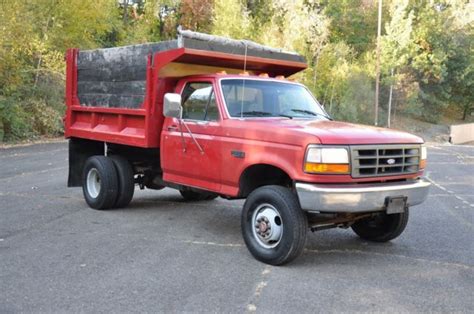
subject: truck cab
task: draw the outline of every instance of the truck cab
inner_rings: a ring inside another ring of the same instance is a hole
[[[426,199],[430,184],[422,178],[426,162],[426,149],[421,138],[404,132],[362,125],[334,121],[305,86],[286,78],[304,67],[291,56],[286,60],[248,56],[248,46],[243,55],[212,51],[204,54],[196,49],[181,47],[149,55],[145,79],[146,93],[140,108],[109,108],[81,105],[78,89],[78,51],[69,51],[66,125],[66,137],[70,138],[70,163],[69,186],[82,186],[86,201],[92,208],[101,209],[126,206],[132,199],[135,185],[155,189],[169,187],[178,189],[185,199],[196,201],[211,200],[219,196],[228,199],[245,199],[241,221],[243,238],[251,254],[260,261],[274,265],[286,264],[301,254],[308,230],[315,231],[330,228],[351,228],[358,236],[371,241],[385,242],[397,238],[407,226],[410,207],[420,204]],[[185,38],[196,38],[195,33],[184,33]],[[277,52],[270,50],[273,58]]]

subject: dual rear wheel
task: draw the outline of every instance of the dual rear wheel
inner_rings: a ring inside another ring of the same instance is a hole
[[[118,208],[125,207],[129,204],[133,197],[135,184],[133,170],[130,164],[124,157],[113,155],[109,157],[103,156],[93,156],[87,159],[83,170],[82,181],[83,193],[87,204],[92,208],[102,210],[113,208]]]
[[[128,160],[118,155],[112,155],[108,157],[104,156],[93,156],[87,159],[84,167],[82,179],[84,184],[82,184],[84,197],[88,205],[92,208],[101,210],[126,207],[132,200],[134,193],[135,182],[133,169]],[[196,191],[189,189],[182,189],[180,192],[183,198],[188,201],[198,201],[215,199],[218,195],[214,193],[202,191]]]

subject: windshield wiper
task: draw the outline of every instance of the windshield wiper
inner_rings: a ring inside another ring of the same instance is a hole
[[[294,117],[294,116],[283,114],[277,114],[277,116],[284,117],[291,119],[295,118]]]
[[[308,114],[314,116],[321,116],[326,118],[332,121],[333,119],[326,115],[315,112],[309,110],[297,109],[289,109],[294,112],[295,112]]]
[[[244,111],[246,112],[241,112],[237,115],[242,116],[240,115],[249,116],[270,116],[273,114],[269,112],[259,111]]]
[[[288,118],[292,119],[293,117],[288,115],[280,114],[275,115],[275,114],[269,112],[261,111],[247,111],[239,113],[239,117],[240,115],[245,116],[254,116],[258,117],[267,116],[279,116]]]

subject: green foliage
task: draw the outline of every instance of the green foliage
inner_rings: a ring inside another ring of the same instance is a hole
[[[317,97],[325,107],[327,111],[337,119],[354,122],[369,123],[372,116],[372,104],[374,97],[373,79],[369,74],[364,66],[364,62],[360,62],[356,57],[356,53],[353,49],[343,42],[333,44],[328,44],[322,52],[316,70],[317,74],[317,80],[313,91]]]
[[[228,36],[228,37],[240,39],[248,37],[250,33],[250,20],[248,11],[243,6],[239,0],[214,0],[213,17],[213,23],[212,32],[217,35]]]
[[[85,49],[166,40],[176,37],[176,29],[179,24],[187,29],[254,41],[303,54],[308,62],[308,69],[294,77],[308,86],[320,101],[336,118],[356,122],[370,123],[373,117],[375,66],[375,49],[377,26],[377,1],[364,0],[153,0],[128,2],[113,0],[37,0],[33,1],[0,1],[0,141],[19,140],[36,136],[61,133],[61,118],[64,112],[63,98],[64,84],[64,51],[71,46]],[[474,41],[474,2],[465,0],[383,0],[383,15],[381,81],[381,106],[386,107],[389,87],[393,85],[396,110],[437,122],[447,106],[457,106],[461,117],[474,105],[474,55],[472,45]]]
[[[64,94],[64,54],[67,47],[91,48],[101,46],[100,42],[115,25],[118,18],[115,0],[96,1],[92,0],[77,1],[53,0],[38,0],[36,1],[1,1],[0,19],[2,27],[0,27],[0,123],[2,140],[19,140],[40,135],[55,135],[60,133]]]
[[[331,19],[330,32],[330,41],[335,43],[340,42],[344,42],[353,48],[356,53],[362,53],[369,49],[373,49],[375,44],[375,37],[377,30],[377,1],[355,0],[324,0],[320,2],[325,14]]]
[[[40,136],[52,136],[61,134],[62,130],[62,118],[59,111],[38,100],[31,100],[31,102],[24,102],[15,97],[6,98],[0,99],[0,125],[3,126],[1,134],[2,139],[6,141],[13,141]]]
[[[394,2],[391,8],[391,19],[386,23],[385,28],[386,33],[382,39],[382,56],[383,74],[388,75],[391,71],[391,69],[403,67],[407,65],[408,59],[408,51],[411,45],[411,40],[413,29],[414,14],[412,10],[409,10],[409,0],[402,0]]]
[[[1,97],[0,100],[0,123],[3,127],[2,137],[4,141],[13,141],[26,138],[31,138],[34,134],[31,122],[32,118],[30,114],[21,106],[16,98],[5,98]]]
[[[415,82],[418,90],[404,95],[412,105],[408,110],[432,122],[438,122],[445,108],[454,103],[463,108],[471,106],[473,102],[472,47],[473,38],[472,27],[473,16],[472,5],[465,1],[420,1],[412,2],[404,1],[396,5],[385,39],[385,72],[388,72],[388,68],[395,68],[406,77]],[[416,94],[416,100],[412,99]],[[400,78],[395,80],[400,82]]]

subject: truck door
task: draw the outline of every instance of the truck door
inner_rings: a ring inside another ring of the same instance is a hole
[[[220,157],[221,142],[217,134],[220,127],[220,119],[213,82],[204,80],[194,80],[185,83],[181,91],[183,111],[183,118],[182,122],[175,118],[166,118],[163,127],[161,142],[161,158],[163,173],[163,180],[217,192],[221,189],[220,178],[221,155]]]

